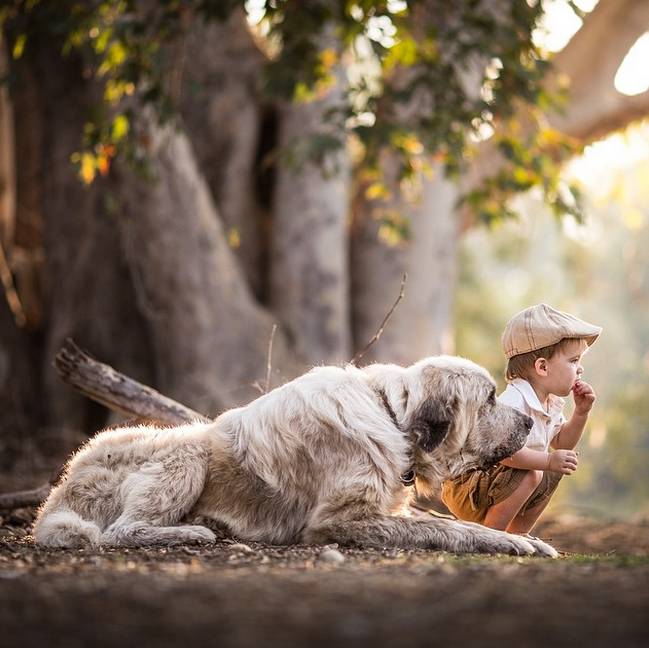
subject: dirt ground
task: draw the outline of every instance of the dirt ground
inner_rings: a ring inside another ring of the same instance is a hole
[[[602,523],[574,518],[556,518],[544,523],[537,531],[563,552],[559,560],[478,556],[459,557],[441,552],[386,550],[382,551],[301,546],[281,547],[223,541],[213,545],[141,550],[47,551],[36,548],[28,531],[33,509],[0,512],[0,646],[24,647],[181,646],[410,646],[457,645],[488,646],[514,640],[525,646],[567,646],[587,642],[589,646],[649,646],[649,520],[632,523]]]

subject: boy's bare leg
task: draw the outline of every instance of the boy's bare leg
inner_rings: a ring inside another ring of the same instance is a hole
[[[543,476],[543,471],[529,470],[522,480],[517,489],[506,499],[490,507],[483,522],[484,525],[495,529],[506,530],[521,510],[524,504],[530,497],[539,484]]]
[[[546,473],[545,477],[549,480],[545,487],[545,494],[543,499],[534,506],[525,511],[520,511],[513,519],[507,528],[507,531],[517,534],[522,534],[529,533],[547,506],[557,487],[562,477],[562,474],[552,473]]]
[[[506,530],[511,533],[518,534],[522,534],[529,533],[546,507],[550,500],[550,496],[548,498],[536,505],[536,506],[525,511],[520,511],[511,521]]]

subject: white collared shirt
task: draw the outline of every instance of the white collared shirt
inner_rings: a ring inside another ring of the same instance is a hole
[[[533,388],[529,382],[520,378],[516,378],[510,382],[505,390],[498,397],[499,402],[513,407],[531,417],[534,423],[526,442],[525,446],[531,449],[546,452],[548,451],[550,443],[566,420],[563,414],[564,399],[550,394],[548,398],[548,410],[546,411],[541,404]]]

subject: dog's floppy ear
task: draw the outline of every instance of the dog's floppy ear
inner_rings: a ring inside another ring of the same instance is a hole
[[[416,445],[425,452],[430,452],[440,445],[450,430],[452,419],[452,415],[449,407],[442,402],[434,399],[426,399],[416,411],[413,417],[410,430],[414,437]]]

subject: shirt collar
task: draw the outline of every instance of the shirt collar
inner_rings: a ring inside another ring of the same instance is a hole
[[[520,392],[528,406],[532,409],[550,417],[554,416],[562,411],[565,403],[565,400],[550,393],[548,399],[548,410],[546,411],[543,407],[531,384],[527,381],[520,378],[516,378],[510,382],[510,385]]]

